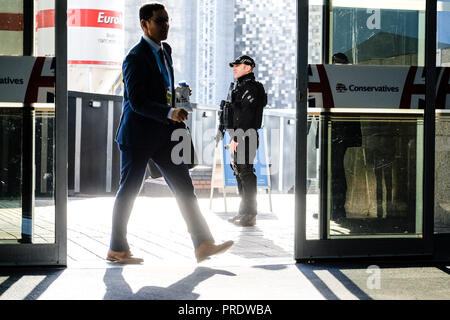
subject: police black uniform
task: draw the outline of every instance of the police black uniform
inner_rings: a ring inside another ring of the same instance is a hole
[[[264,106],[267,104],[267,96],[262,84],[256,81],[253,71],[237,79],[237,83],[231,95],[232,117],[233,120],[232,125],[233,129],[228,128],[228,132],[233,139],[238,143],[237,152],[233,154],[233,161],[231,165],[237,180],[238,189],[241,200],[238,215],[228,220],[236,225],[245,226],[252,226],[256,224],[257,206],[256,198],[257,192],[257,179],[253,164],[259,142],[257,130],[261,127]],[[231,67],[238,64],[246,64],[255,67],[253,59],[248,56],[241,56],[234,61],[230,63]]]

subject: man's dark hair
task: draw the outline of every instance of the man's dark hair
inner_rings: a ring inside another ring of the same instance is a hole
[[[139,17],[140,21],[142,20],[146,20],[150,19],[153,15],[154,10],[155,11],[164,10],[165,8],[165,6],[163,4],[156,2],[152,3],[148,3],[144,4],[140,7],[139,13]]]

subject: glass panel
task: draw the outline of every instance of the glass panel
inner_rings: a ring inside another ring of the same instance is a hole
[[[55,239],[54,163],[54,93],[46,88],[53,65],[48,61],[42,65],[37,61],[23,60],[22,65],[14,68],[15,75],[8,75],[18,85],[23,84],[28,89],[33,87],[29,81],[35,86],[36,94],[44,103],[24,106],[19,99],[14,103],[4,102],[9,100],[0,94],[0,209],[0,243],[54,243]],[[54,41],[54,0],[41,0],[34,3],[35,55],[54,56],[54,48],[44,53],[38,49],[47,44],[39,42],[46,37]],[[0,1],[0,6],[3,11],[0,16],[7,17],[11,23],[17,20],[23,31],[23,6],[22,1]],[[12,45],[3,47],[3,43],[10,44],[9,40],[11,36],[8,32],[15,32],[18,39],[17,31],[11,26],[7,33],[4,29],[0,31],[1,50],[8,48],[9,51],[0,51],[5,55],[21,55],[23,51],[23,41],[21,36],[15,47]],[[0,29],[7,25],[4,20],[0,19]],[[36,171],[33,177],[31,167]],[[32,70],[37,72],[31,77]],[[44,37],[40,31],[45,31]],[[42,95],[47,99],[42,100]],[[36,69],[41,66],[40,70]]]
[[[311,98],[308,113],[308,157],[307,229],[307,239],[366,237],[422,237],[423,134],[423,110],[378,109],[368,111],[363,104],[357,109],[315,109]],[[334,0],[330,9],[330,63],[337,64],[420,66],[424,64],[425,1],[376,1],[344,1]],[[321,214],[327,214],[324,220]]]
[[[435,173],[435,233],[450,233],[450,175],[448,173],[450,169],[450,150],[449,146],[450,132],[450,115],[449,110],[436,110],[437,115],[436,120]],[[450,68],[450,0],[437,1],[437,62],[437,66]]]
[[[332,28],[331,55],[340,52],[346,55],[350,63],[355,64],[386,65],[424,65],[425,45],[424,39],[425,7],[425,1],[418,0],[396,1],[358,1],[342,1],[333,1],[332,16]]]
[[[21,183],[22,170],[21,165],[22,146],[20,142],[22,139],[22,113],[20,109],[16,108],[9,108],[6,106],[0,106],[0,176],[0,243],[7,243],[16,242],[21,238],[22,210]],[[22,55],[23,51],[23,0],[0,0],[0,55]]]
[[[55,240],[55,210],[54,183],[55,135],[54,131],[55,123],[55,116],[54,107],[50,105],[46,107],[37,107],[36,111],[35,126],[35,199],[33,243],[53,243]]]
[[[101,94],[121,94],[122,86],[122,63],[124,56],[124,46],[125,24],[129,31],[134,30],[138,32],[142,32],[137,15],[140,5],[136,1],[110,0],[98,0],[94,1],[68,1],[68,49],[68,90]],[[124,12],[125,5],[130,5],[130,15],[132,12],[132,19],[125,19]],[[132,38],[132,45],[126,48],[128,52],[139,38],[140,34]],[[43,35],[42,41],[49,41],[45,32],[41,31]],[[48,46],[43,44],[41,50],[47,50]]]
[[[34,55],[39,56],[55,57],[55,9],[54,0],[34,0],[34,10],[35,22],[34,45]]]
[[[21,160],[22,148],[21,144],[22,124],[22,113],[20,109],[3,107],[0,107],[0,177],[0,243],[8,243],[15,242],[21,238],[21,215],[22,211],[21,190]],[[0,0],[0,55],[22,55],[23,51],[23,0],[18,0],[14,1],[8,0]]]
[[[312,112],[308,112],[307,121],[307,184],[306,189],[307,195],[306,206],[306,239],[310,240],[319,238],[319,214],[320,210],[319,179],[320,158],[319,141],[318,139],[320,120],[318,113]],[[309,21],[308,26],[309,30],[308,53],[308,64],[318,64],[322,63],[322,52],[323,48],[322,44],[323,36],[322,32],[323,28],[323,1],[319,0],[309,0]],[[309,107],[313,108],[315,106],[311,105]]]
[[[308,48],[308,64],[317,64],[322,62],[322,42],[323,9],[323,0],[309,0],[309,25]]]
[[[23,160],[22,128],[23,124],[23,110],[19,108],[8,108],[2,107],[0,114],[1,151],[0,162],[0,243],[15,243],[23,241],[23,233],[27,235],[27,220],[21,208],[28,197],[22,196],[23,174],[22,166]],[[32,243],[53,243],[55,239],[55,232],[54,188],[53,184],[54,174],[54,134],[53,130],[54,124],[54,107],[38,107],[34,114],[35,157],[34,161],[36,170],[34,206],[30,220],[31,239]]]
[[[0,55],[23,55],[23,0],[0,0]]]
[[[327,203],[329,222],[328,228],[330,237],[367,236],[421,236],[422,232],[422,220],[423,116],[419,110],[417,115],[364,115],[355,113],[351,115],[331,115],[326,123],[329,137],[327,146],[329,155],[328,170],[328,194]]]
[[[32,239],[33,243],[53,243],[55,240],[55,208],[54,187],[55,131],[54,133],[55,121],[55,113],[54,96],[51,94],[47,94],[47,104],[35,105],[34,130],[34,143],[35,155],[34,159],[35,169],[35,180],[33,230],[33,235]],[[34,52],[36,56],[55,57],[55,0],[34,0],[35,19]]]
[[[443,66],[450,67],[450,0],[441,0],[437,2],[437,62],[436,60],[437,66]]]
[[[315,240],[319,239],[320,229],[320,183],[320,164],[321,156],[319,140],[320,142],[320,128],[323,126],[322,121],[322,117],[320,117],[318,112],[315,113],[311,111],[312,107],[310,102],[310,108],[308,113],[307,122],[308,120],[307,129],[307,189],[306,201],[307,205],[306,212],[306,240]]]
[[[22,146],[20,142],[22,139],[22,111],[18,108],[0,108],[0,146],[1,150],[0,157],[0,243],[6,243],[17,242],[21,237],[21,215],[22,211],[21,182],[22,171],[21,170],[21,164]]]

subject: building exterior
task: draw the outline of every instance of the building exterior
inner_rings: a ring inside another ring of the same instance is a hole
[[[269,91],[269,107],[265,116],[275,118],[266,127],[279,132],[278,138],[270,141],[279,159],[278,170],[291,169],[289,187],[295,202],[295,259],[393,257],[419,256],[423,258],[437,258],[445,250],[448,258],[450,204],[449,193],[449,114],[445,104],[450,94],[450,73],[447,67],[449,46],[447,16],[450,11],[449,1],[406,0],[402,1],[379,0],[375,9],[370,1],[337,0],[329,1],[229,1],[200,0],[196,1],[164,1],[173,20],[169,40],[174,50],[175,81],[186,80],[191,84],[194,93],[191,100],[200,106],[199,118],[209,118],[211,128],[218,102],[225,97],[232,73],[227,64],[239,54],[254,55],[257,64],[256,75]],[[0,40],[6,39],[0,48],[2,72],[0,84],[1,135],[0,178],[1,206],[15,213],[14,233],[5,232],[0,247],[0,264],[67,265],[67,191],[68,151],[74,150],[99,166],[106,176],[106,168],[111,172],[115,149],[113,128],[120,116],[120,95],[110,96],[87,93],[74,96],[70,106],[68,91],[82,81],[70,79],[71,65],[85,65],[88,60],[67,59],[76,51],[67,50],[79,39],[70,38],[70,27],[77,28],[77,19],[71,20],[70,1],[0,1]],[[124,32],[125,48],[112,53],[124,56],[141,35],[137,11],[142,1],[112,2],[124,6],[123,20],[113,15],[108,15]],[[33,223],[45,206],[50,213],[47,243],[38,243]],[[309,193],[306,171],[310,154],[314,155],[319,180],[317,192]],[[119,58],[114,69],[118,77],[105,76],[101,91],[106,91],[121,83]],[[92,28],[105,21],[103,8],[93,8],[94,2],[79,0],[83,7],[96,13]],[[340,105],[335,105],[330,96],[343,95],[345,85],[359,88]],[[331,65],[330,56],[339,52],[346,54],[351,66]],[[308,93],[323,96],[314,110],[308,109]],[[70,143],[68,119],[76,119],[75,139],[75,143]],[[369,91],[389,100],[388,104],[374,105]],[[332,207],[333,195],[348,196],[340,207]],[[360,134],[348,134],[344,129],[355,123],[360,126]],[[54,41],[54,50],[39,45],[42,39]],[[107,33],[97,41],[103,43],[117,38]],[[98,92],[101,82],[97,83],[83,90]],[[391,104],[398,95],[408,103]],[[81,142],[81,129],[90,145]],[[332,174],[340,170],[341,178],[335,180]],[[46,194],[35,193],[37,184]],[[343,188],[335,192],[334,181],[336,185]],[[342,217],[332,216],[339,211]]]
[[[176,1],[163,1],[172,19],[170,27],[168,42],[173,48],[176,81],[187,80],[193,89],[192,103],[217,105],[226,97],[230,82],[234,79],[228,63],[238,56],[244,54],[254,57],[257,65],[255,76],[267,87],[269,98],[269,108],[295,108],[295,94],[291,89],[295,83],[295,70],[290,67],[296,63],[296,25],[295,2],[286,0],[273,2],[268,0],[255,2],[248,0],[220,1],[214,0]],[[138,0],[125,2],[125,53],[129,50],[141,36],[137,8],[146,1]],[[311,8],[310,40],[310,63],[319,63],[321,59],[321,35],[322,7],[314,4]]]
[[[165,5],[171,19],[169,35],[167,42],[172,46],[175,71],[175,82],[185,80],[190,84],[193,94],[190,101],[196,103],[218,105],[226,96],[229,83],[232,79],[232,74],[227,64],[234,57],[233,42],[234,28],[230,22],[233,18],[233,1],[198,0],[194,1],[190,0],[170,1],[160,1]],[[139,23],[138,8],[147,1],[137,0],[125,2],[125,54],[140,38],[142,33]]]

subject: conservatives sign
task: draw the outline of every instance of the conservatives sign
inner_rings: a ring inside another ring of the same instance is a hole
[[[311,98],[315,98],[315,106],[321,108],[383,108],[416,109],[423,108],[423,102],[425,98],[425,87],[424,68],[413,66],[367,66],[345,65],[309,65],[309,80],[308,87]],[[436,109],[450,109],[450,68],[437,68]]]
[[[2,102],[35,103],[53,103],[55,91],[55,58],[25,56],[21,57],[7,56],[2,56],[0,59],[0,95],[2,98]]]

